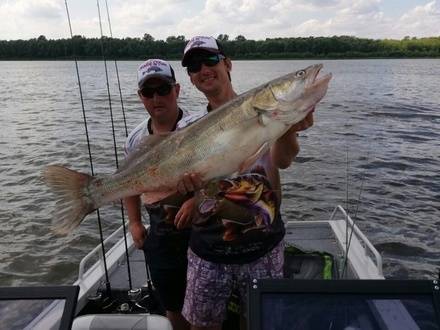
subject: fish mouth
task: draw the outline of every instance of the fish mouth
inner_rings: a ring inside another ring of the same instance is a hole
[[[314,111],[316,105],[325,95],[327,91],[329,83],[332,77],[332,73],[328,73],[322,76],[319,75],[322,68],[323,68],[323,64],[316,64],[305,69],[306,73],[305,89],[304,90],[303,96],[307,95],[308,101],[304,111],[307,114]]]
[[[328,73],[323,76],[319,77],[318,76],[320,72],[323,67],[323,64],[316,64],[311,67],[310,70],[309,78],[307,79],[306,86],[309,88],[313,88],[319,86],[319,85],[328,83],[332,77],[332,73]]]

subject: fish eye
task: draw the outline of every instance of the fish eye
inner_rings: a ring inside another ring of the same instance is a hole
[[[304,76],[305,75],[305,71],[303,70],[299,70],[301,71],[297,71],[295,75],[297,78],[300,78]]]

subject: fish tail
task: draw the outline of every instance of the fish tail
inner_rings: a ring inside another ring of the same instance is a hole
[[[90,175],[74,171],[64,167],[55,165],[46,166],[42,174],[42,179],[51,189],[56,198],[56,206],[53,218],[52,224],[54,232],[61,235],[65,235],[74,229],[79,225],[86,215],[93,211],[97,207],[89,195],[87,187],[94,178]]]

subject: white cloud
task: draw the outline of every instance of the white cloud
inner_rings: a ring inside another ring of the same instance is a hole
[[[430,2],[423,6],[418,6],[401,16],[394,28],[394,33],[399,35],[401,37],[408,35],[409,36],[414,36],[414,31],[417,31],[417,36],[440,36],[440,0],[436,0]]]
[[[351,35],[360,37],[377,38],[402,38],[407,35],[422,37],[440,35],[440,4],[439,0],[432,1],[423,6],[418,6],[410,10],[397,19],[390,16],[386,16],[380,9],[380,0],[358,0],[348,2],[342,1],[338,7],[339,11],[335,12],[331,18],[318,20],[319,19],[310,19],[304,22],[294,29],[293,32],[299,35],[328,36],[335,35]]]
[[[15,1],[6,1],[0,2],[0,39],[5,39],[10,38],[9,35],[14,34],[16,35],[15,39],[22,38],[27,38],[26,33],[28,31],[33,31],[33,36],[36,37],[46,32],[53,31],[54,27],[55,26],[63,22],[63,8],[59,1],[55,0],[17,0]]]
[[[168,36],[173,35],[181,35],[183,31],[175,28],[182,16],[186,12],[187,0],[170,0],[154,1],[135,0],[133,1],[119,1],[113,6],[112,11],[113,15],[112,19],[113,31],[121,36],[142,37],[144,33],[148,33],[157,39],[164,39]]]
[[[233,38],[240,34],[250,39],[263,39],[267,37],[282,37],[348,35],[372,38],[401,38],[407,35],[420,37],[425,36],[440,35],[440,0],[414,0],[413,5],[408,2],[399,8],[401,15],[396,14],[385,0],[185,0],[158,0],[154,1],[136,0],[109,0],[113,34],[117,37],[141,37],[147,32],[157,39],[163,39],[171,35],[184,35],[188,38],[197,34],[211,35],[226,34]],[[0,39],[31,38],[43,34],[50,38],[68,37],[67,23],[63,0],[24,0],[10,1],[0,0]],[[88,0],[70,0],[69,5],[76,9],[71,11],[73,33],[91,37],[99,37],[99,27],[96,8],[96,2]],[[104,4],[102,0],[102,14],[104,34],[109,35]]]

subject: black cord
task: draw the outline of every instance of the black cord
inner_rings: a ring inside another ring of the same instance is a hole
[[[67,0],[65,0],[65,4],[69,27],[73,50],[73,53],[75,64],[78,84],[81,102],[83,117],[88,150],[89,155],[90,167],[92,176],[94,176],[94,172],[92,155],[91,151],[90,142],[88,131],[87,119],[86,115],[82,91],[81,82],[78,65],[78,63],[74,46],[72,29],[70,15],[68,7]],[[104,242],[102,228],[102,224],[100,216],[99,209],[96,210],[97,215],[101,246],[102,253],[105,272],[106,283],[106,287],[107,295],[111,298],[111,289],[108,272]]]
[[[100,9],[99,0],[97,0],[97,5],[99,20],[101,39],[100,38],[101,47],[102,59],[104,63],[107,91],[109,106],[110,120],[111,118],[112,133],[114,149],[115,160],[117,170],[119,167],[116,139],[114,122],[109,82],[107,63],[105,55],[104,43],[104,39],[102,25],[101,13]],[[120,201],[120,206],[122,222],[123,232],[125,247],[126,260],[129,285],[129,290],[132,290],[132,283],[131,270],[128,251],[128,243],[127,243],[124,210],[122,201]]]

